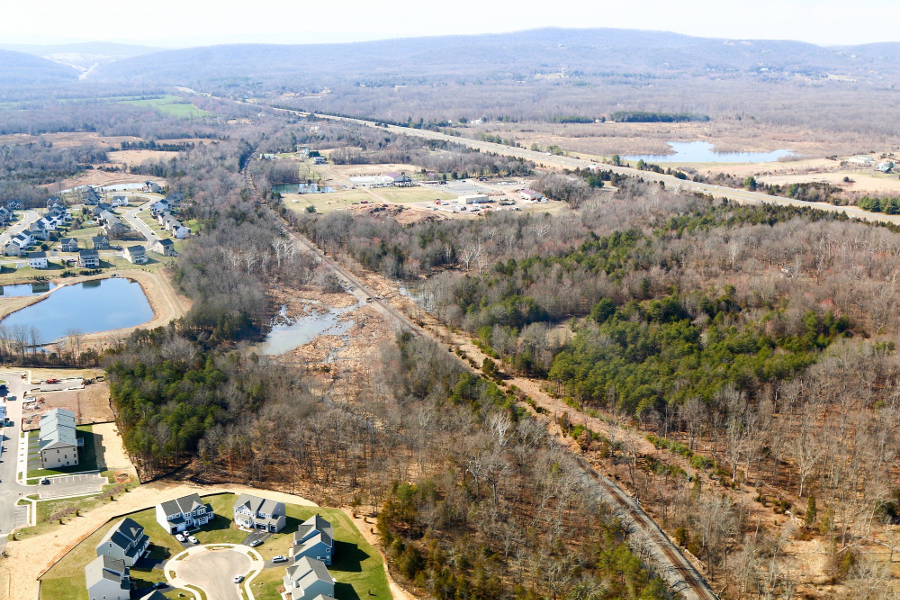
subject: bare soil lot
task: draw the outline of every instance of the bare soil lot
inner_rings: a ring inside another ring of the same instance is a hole
[[[27,430],[36,429],[41,415],[50,410],[57,408],[64,408],[76,412],[76,420],[79,425],[108,422],[113,420],[114,416],[109,404],[109,387],[107,382],[99,382],[90,385],[86,385],[84,389],[55,392],[36,392],[32,393],[39,401],[33,410],[23,409],[23,429]],[[65,372],[59,375],[68,376]],[[43,398],[44,402],[40,403]]]

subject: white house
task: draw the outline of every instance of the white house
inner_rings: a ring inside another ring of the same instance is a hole
[[[66,409],[56,408],[42,415],[39,422],[40,426],[38,447],[42,468],[51,469],[78,465],[78,449],[80,445],[76,434],[75,413]]]
[[[48,263],[47,256],[45,252],[33,252],[28,255],[29,262],[29,266],[34,269],[45,269],[48,267]]]
[[[124,256],[131,264],[145,264],[147,261],[146,251],[144,247],[145,246],[138,245],[134,246],[125,247]]]
[[[334,553],[334,534],[332,525],[326,520],[316,514],[302,523],[295,534],[289,554],[296,561],[305,557],[322,561],[327,565],[331,565]]]
[[[129,202],[127,196],[114,196],[111,203],[111,207],[117,207],[128,206]]]
[[[190,237],[191,233],[191,229],[180,224],[172,228],[171,232],[176,239],[184,239]]]
[[[234,505],[234,521],[238,526],[246,529],[263,530],[271,532],[278,532],[286,525],[286,515],[284,503],[241,493]]]
[[[156,515],[157,521],[163,529],[170,533],[177,533],[197,529],[212,520],[215,516],[211,505],[204,503],[198,494],[194,493],[177,499],[164,502],[156,505]]]
[[[330,574],[325,564],[321,561],[305,557],[286,569],[286,575],[283,579],[285,591],[291,593],[292,600],[315,600],[318,596],[334,597],[335,580]]]

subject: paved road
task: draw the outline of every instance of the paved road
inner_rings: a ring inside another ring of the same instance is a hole
[[[195,585],[203,589],[207,596],[208,600],[242,600],[238,585],[233,582],[235,575],[242,574],[246,575],[251,565],[251,559],[246,555],[236,551],[223,549],[192,554],[188,554],[177,566],[177,573],[178,577],[190,584]]]
[[[124,218],[150,242],[153,242],[161,238],[149,227],[145,224],[143,220],[139,217],[137,213],[148,208],[154,204],[158,200],[151,200],[143,204],[124,213]]]
[[[4,247],[10,239],[39,219],[40,215],[35,210],[28,210],[21,220],[17,222],[0,235],[0,248]]]
[[[23,507],[15,507],[18,499],[34,492],[35,488],[22,485],[17,482],[16,474],[19,452],[19,438],[21,430],[22,400],[26,392],[32,386],[27,386],[21,377],[22,372],[0,372],[0,378],[7,381],[10,394],[18,399],[7,403],[8,418],[13,421],[13,425],[2,429],[2,453],[0,453],[0,549],[5,547],[6,535],[12,531],[14,527],[22,524]]]
[[[384,129],[402,135],[449,142],[488,152],[530,160],[541,166],[569,169],[597,167],[623,175],[639,177],[647,181],[660,182],[673,189],[684,189],[729,199],[742,204],[770,203],[790,206],[814,208],[829,212],[840,212],[852,217],[868,221],[900,224],[900,215],[889,215],[867,212],[855,206],[839,206],[818,202],[806,202],[762,193],[682,180],[670,175],[664,175],[629,167],[603,164],[593,160],[581,158],[577,155],[565,156],[550,156],[545,153],[488,142],[453,136],[431,131],[389,125],[377,129]],[[317,114],[318,118],[351,123],[371,127],[376,127],[375,121]],[[268,107],[280,112],[287,112],[303,116],[308,115],[307,112]]]

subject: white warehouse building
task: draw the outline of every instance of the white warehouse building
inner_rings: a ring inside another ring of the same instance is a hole
[[[457,200],[457,204],[479,204],[488,203],[492,200],[485,194],[473,194],[471,195],[459,196]]]

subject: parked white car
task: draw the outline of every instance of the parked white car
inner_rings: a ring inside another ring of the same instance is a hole
[[[192,536],[194,535],[189,535],[187,539],[193,544],[199,544],[199,542],[196,537]]]
[[[176,533],[175,536],[175,538],[178,542],[183,543],[185,542],[185,537],[180,533]]]

